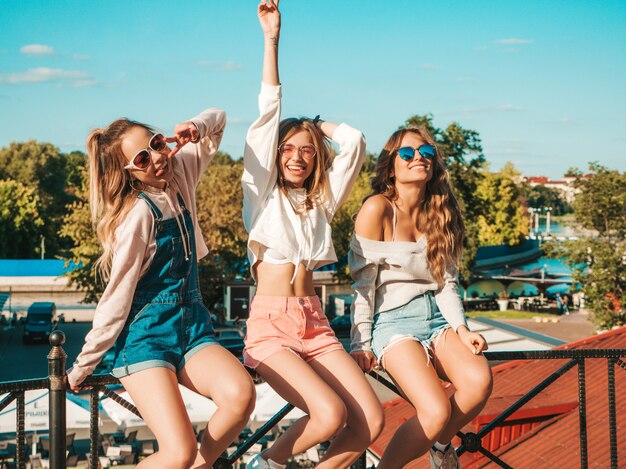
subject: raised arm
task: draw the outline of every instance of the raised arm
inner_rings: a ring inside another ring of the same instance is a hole
[[[324,135],[338,144],[340,148],[339,154],[334,158],[332,166],[328,171],[328,177],[331,195],[332,196],[327,207],[332,217],[348,197],[350,191],[358,176],[365,158],[365,140],[363,134],[358,130],[351,127],[344,123],[338,125],[330,122],[322,121],[319,125]]]
[[[218,150],[222,139],[226,121],[226,115],[223,110],[216,108],[209,108],[187,121],[177,124],[174,130],[174,135],[166,140],[176,143],[169,156],[175,156],[183,166],[186,180],[191,187],[196,187],[199,180]]]
[[[262,207],[263,203],[273,188],[277,180],[276,157],[281,106],[281,90],[278,72],[278,49],[281,21],[278,9],[278,1],[261,1],[258,6],[258,17],[263,32],[264,42],[264,54],[261,91],[259,95],[259,117],[248,130],[244,152],[244,172],[242,178],[243,200],[243,219],[245,227],[249,231]]]

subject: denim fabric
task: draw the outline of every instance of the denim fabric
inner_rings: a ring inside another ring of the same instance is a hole
[[[136,288],[129,317],[115,345],[115,357],[112,375],[119,378],[144,369],[155,367],[166,367],[176,372],[181,369],[189,358],[200,349],[217,343],[208,310],[202,303],[198,282],[197,261],[192,218],[181,197],[177,197],[184,213],[179,218],[180,225],[188,228],[185,240],[192,254],[186,259],[179,226],[175,218],[163,220],[161,212],[145,193],[139,195],[148,203],[155,217],[156,250],[149,268],[140,279]]]
[[[438,335],[450,326],[443,317],[436,303],[433,293],[429,291],[414,298],[404,305],[394,309],[376,314],[374,320],[372,335],[372,351],[379,361],[388,345],[400,339],[407,338],[418,340],[427,350]]]

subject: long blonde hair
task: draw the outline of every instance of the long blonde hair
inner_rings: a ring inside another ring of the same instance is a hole
[[[105,280],[109,278],[114,251],[115,232],[135,202],[139,192],[145,188],[144,184],[132,177],[131,173],[123,168],[127,163],[121,147],[122,140],[127,132],[134,127],[141,127],[152,134],[153,130],[144,124],[123,118],[114,121],[104,129],[94,129],[87,138],[87,147],[89,158],[89,199],[92,221],[103,250],[102,254],[94,266],[96,275]]]
[[[431,273],[439,285],[443,286],[445,272],[452,262],[457,268],[461,259],[465,228],[460,207],[451,185],[448,172],[434,140],[424,129],[420,128],[399,129],[392,134],[378,157],[375,174],[371,181],[372,192],[365,199],[377,194],[382,194],[391,201],[398,199],[393,173],[395,157],[405,135],[412,132],[425,142],[432,145],[436,148],[436,155],[431,161],[433,172],[431,179],[427,183],[424,197],[419,208],[417,229],[426,236],[428,265]]]
[[[332,166],[332,153],[330,144],[314,121],[308,118],[288,118],[281,121],[279,127],[279,131],[278,146],[295,134],[301,131],[306,131],[310,136],[317,153],[314,158],[314,168],[312,174],[305,180],[304,185],[306,192],[306,197],[304,203],[304,210],[311,210],[313,206],[322,204],[326,201],[327,195],[327,170]],[[285,182],[280,159],[281,157],[277,149],[276,156],[276,165],[278,169],[278,185],[285,192],[288,188]]]

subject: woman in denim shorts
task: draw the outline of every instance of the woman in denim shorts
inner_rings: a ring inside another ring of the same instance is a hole
[[[178,468],[210,467],[246,425],[254,404],[254,387],[250,376],[232,354],[217,344],[209,313],[202,303],[198,282],[197,260],[208,252],[197,222],[195,196],[196,185],[218,148],[225,124],[225,113],[217,109],[208,109],[189,121],[176,125],[173,137],[167,138],[142,124],[125,119],[116,120],[106,128],[93,131],[88,140],[90,164],[90,206],[103,252],[97,263],[98,271],[107,282],[82,350],[68,374],[69,387],[77,391],[110,347],[115,346],[115,358],[112,373],[129,393],[146,423],[157,439],[159,451],[141,461],[138,467]],[[199,449],[179,388],[179,383],[196,392],[213,399],[218,408],[209,422]],[[168,148],[168,141],[177,143],[174,149]]]
[[[382,456],[378,469],[399,468],[430,450],[431,468],[460,468],[456,453],[450,442],[455,433],[479,413],[491,393],[492,381],[490,369],[481,352],[487,348],[484,338],[468,329],[457,287],[457,265],[461,256],[464,228],[459,207],[452,191],[447,172],[432,138],[422,129],[403,129],[393,134],[378,157],[372,192],[364,202],[357,217],[349,254],[349,263],[354,280],[355,298],[352,309],[352,355],[362,369],[367,372],[374,366],[384,368],[416,410],[416,415],[400,426]],[[441,380],[451,382],[455,390],[451,397],[441,384]]]

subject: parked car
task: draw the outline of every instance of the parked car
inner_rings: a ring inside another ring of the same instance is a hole
[[[42,342],[47,342],[50,335],[54,327],[53,321],[56,313],[56,305],[52,302],[34,302],[28,308],[23,328],[23,344],[33,343],[37,341]]]
[[[330,325],[333,330],[338,338],[349,338],[352,324],[351,321],[350,314],[344,314],[334,318],[330,321]]]

